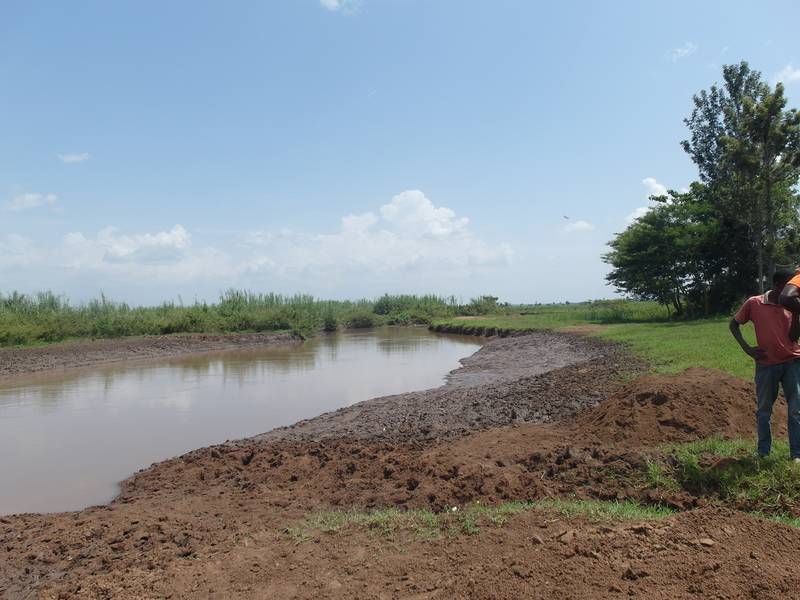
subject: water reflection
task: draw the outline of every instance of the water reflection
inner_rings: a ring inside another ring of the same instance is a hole
[[[478,347],[473,339],[433,334],[424,329],[388,328],[368,332],[342,333],[317,338],[298,346],[233,352],[164,361],[116,365],[37,377],[0,386],[0,481],[0,514],[25,511],[67,510],[110,499],[115,493],[115,483],[143,465],[202,446],[258,433],[372,397],[440,385],[449,371],[458,366],[458,359],[473,353]]]

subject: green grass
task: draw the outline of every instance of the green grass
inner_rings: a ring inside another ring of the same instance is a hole
[[[627,344],[633,353],[648,361],[655,372],[674,373],[695,366],[718,369],[739,377],[753,378],[753,361],[739,349],[728,329],[729,318],[721,317],[689,321],[669,321],[663,309],[654,303],[617,301],[589,303],[536,308],[527,313],[523,311],[515,315],[484,317],[466,320],[451,318],[434,320],[432,328],[441,331],[487,334],[504,334],[513,332],[552,329],[556,330],[578,326],[595,326],[588,333],[606,339]],[[753,326],[744,326],[743,333],[750,342],[754,344]]]
[[[644,477],[650,486],[671,489],[682,488],[694,495],[736,507],[747,508],[773,515],[783,515],[790,511],[796,511],[800,503],[800,467],[789,460],[788,444],[781,440],[774,441],[772,452],[768,457],[757,457],[754,440],[709,438],[688,443],[670,445],[663,448],[666,460],[659,462],[652,459],[646,462]]]
[[[642,505],[633,501],[606,501],[570,499],[572,500],[552,499],[539,502],[535,505],[537,509],[554,511],[566,518],[581,516],[591,521],[616,521],[639,520],[651,520],[665,518],[674,513],[671,509],[660,506],[652,506]]]
[[[628,344],[634,353],[649,361],[657,372],[675,373],[690,367],[701,367],[718,369],[738,377],[751,379],[753,375],[754,368],[752,359],[744,354],[728,330],[729,317],[683,322],[646,323],[633,323],[621,325],[609,325],[596,333],[599,337]],[[752,326],[744,326],[743,331],[745,336],[751,343],[755,343]]]
[[[402,510],[390,508],[367,511],[333,511],[316,513],[285,530],[298,544],[323,534],[336,534],[359,529],[383,538],[393,538],[401,532],[408,533],[414,538],[424,540],[436,539],[444,536],[469,535],[478,535],[483,527],[498,527],[506,525],[514,516],[526,511],[541,510],[568,519],[583,517],[593,521],[613,521],[661,519],[674,513],[670,510],[662,507],[644,506],[632,501],[615,502],[569,499],[551,499],[535,502],[509,502],[498,505],[483,505],[477,502],[462,508],[437,513],[426,510]]]
[[[321,300],[305,295],[286,296],[228,289],[216,303],[195,302],[189,305],[171,302],[149,307],[134,307],[124,303],[111,301],[104,297],[81,304],[72,304],[62,297],[49,292],[31,295],[14,292],[6,295],[0,294],[0,346],[29,345],[84,338],[105,338],[182,333],[199,333],[291,331],[307,336],[323,330],[396,324],[430,323],[432,319],[476,312],[485,308],[483,300],[461,305],[455,299],[432,296],[386,295],[376,300],[342,301]],[[501,311],[503,307],[495,306],[494,310]]]

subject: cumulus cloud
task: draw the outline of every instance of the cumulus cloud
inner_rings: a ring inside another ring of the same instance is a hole
[[[690,41],[686,41],[683,45],[672,49],[670,53],[671,58],[673,62],[676,62],[687,58],[696,52],[698,46]]]
[[[86,151],[82,153],[58,154],[58,158],[65,163],[80,163],[84,162],[88,160],[90,156]]]
[[[800,69],[795,69],[791,64],[787,64],[784,68],[773,77],[773,83],[781,82],[785,84],[800,81]]]
[[[181,257],[191,244],[190,234],[180,225],[175,225],[170,231],[129,235],[120,234],[118,229],[110,226],[100,230],[95,238],[89,239],[80,232],[73,232],[66,235],[63,241],[67,247],[76,251],[71,254],[76,261],[76,265],[86,264],[97,266],[106,263],[136,262],[149,263],[169,262]]]
[[[631,224],[637,219],[645,215],[650,209],[650,207],[638,207],[626,217],[626,223]]]
[[[55,204],[59,198],[54,194],[24,193],[13,198],[7,205],[8,210],[17,211],[32,209],[42,206]]]
[[[109,226],[94,232],[72,231],[54,243],[40,242],[41,247],[20,236],[0,237],[0,269],[25,264],[27,272],[43,279],[56,272],[73,279],[78,275],[86,282],[96,281],[98,289],[113,281],[138,288],[173,290],[178,285],[222,289],[231,286],[257,286],[272,289],[338,289],[347,294],[357,287],[375,289],[428,287],[447,282],[472,281],[473,274],[487,275],[511,262],[514,252],[507,243],[488,243],[471,228],[469,220],[447,207],[437,206],[420,191],[410,190],[401,193],[373,210],[345,215],[327,232],[308,232],[286,229],[233,234],[223,251],[197,240],[182,224],[156,231],[132,232]]]
[[[583,220],[579,220],[571,222],[564,226],[564,231],[568,233],[578,233],[591,231],[595,229],[595,226],[591,223],[587,221]]]
[[[429,271],[446,270],[463,270],[475,267],[506,264],[513,258],[513,251],[508,244],[492,245],[477,237],[469,227],[469,219],[457,216],[451,208],[435,206],[420,190],[409,190],[397,195],[374,212],[347,215],[341,219],[339,230],[331,233],[309,234],[284,230],[276,233],[257,231],[246,236],[247,242],[259,247],[261,263],[248,263],[250,269],[259,266],[264,270],[273,270],[284,275],[291,275],[353,271],[379,273],[417,269]]]
[[[320,0],[320,5],[324,8],[331,11],[347,11],[352,10],[355,8],[357,0]]]
[[[667,186],[659,182],[654,177],[647,177],[642,180],[642,183],[645,187],[648,201],[653,196],[662,196],[667,194],[668,190]],[[637,219],[645,215],[650,210],[650,206],[642,206],[636,208],[626,217],[626,221],[628,224],[632,223]]]
[[[15,233],[11,233],[0,236],[0,267],[11,267],[28,266],[37,260],[38,256],[38,251],[33,240]]]
[[[663,184],[658,182],[655,178],[651,177],[647,177],[642,180],[642,184],[644,185],[647,190],[648,194],[648,198],[651,196],[661,196],[667,194],[668,188]]]

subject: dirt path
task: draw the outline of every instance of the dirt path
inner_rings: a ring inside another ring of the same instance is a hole
[[[94,366],[102,364],[133,360],[169,358],[203,353],[295,343],[301,341],[296,336],[286,333],[244,333],[240,334],[192,334],[79,341],[34,347],[0,349],[0,379],[29,374]]]
[[[712,429],[720,435],[742,435],[751,431],[745,415],[752,414],[752,387],[718,372],[695,371],[688,376],[648,377],[620,384],[619,375],[631,369],[617,347],[581,338],[551,334],[489,341],[442,389],[375,400],[254,439],[197,450],[142,471],[124,482],[121,495],[110,505],[72,513],[0,517],[0,597],[7,598],[521,598],[791,598],[800,583],[795,557],[800,531],[675,495],[664,500],[682,508],[701,507],[658,522],[600,524],[534,510],[518,515],[503,527],[484,527],[477,535],[455,534],[428,541],[408,532],[387,539],[362,528],[337,534],[313,534],[301,542],[286,531],[318,510],[385,507],[443,509],[511,500],[534,500],[551,497],[640,498],[641,490],[623,489],[612,475],[632,468],[648,445],[700,436]],[[536,356],[546,356],[551,370],[533,376],[518,367],[533,368]],[[684,426],[691,419],[698,421],[694,432]],[[616,437],[621,426],[631,433]]]

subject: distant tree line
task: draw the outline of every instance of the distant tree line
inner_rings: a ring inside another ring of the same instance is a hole
[[[781,82],[772,87],[745,62],[723,66],[723,85],[715,85],[694,95],[694,109],[685,121],[690,136],[680,144],[698,167],[698,178],[687,191],[669,190],[666,195],[650,198],[657,204],[609,242],[610,250],[602,259],[613,267],[606,279],[620,291],[641,299],[655,300],[681,315],[695,315],[726,311],[742,297],[763,291],[776,266],[796,266],[800,258],[800,198],[797,187],[800,171],[800,111],[788,108]]]

